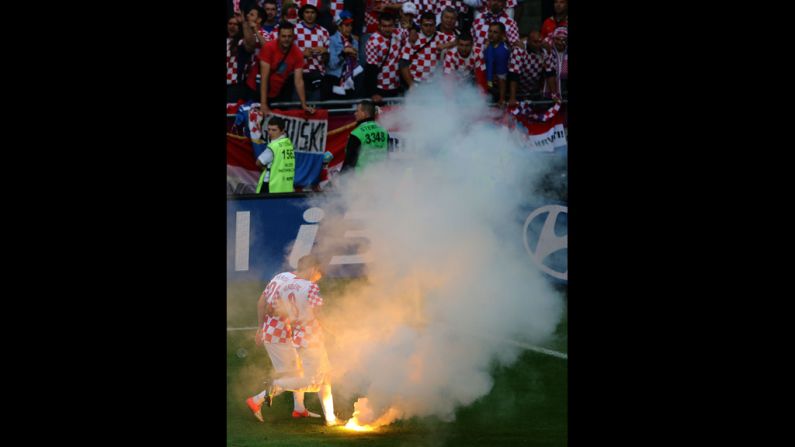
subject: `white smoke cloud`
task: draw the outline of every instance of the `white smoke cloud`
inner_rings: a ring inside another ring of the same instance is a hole
[[[366,396],[370,407],[360,412],[372,421],[390,411],[379,423],[388,423],[397,417],[434,415],[451,421],[458,406],[467,405],[489,392],[493,383],[488,370],[493,361],[510,365],[521,350],[503,340],[509,339],[541,344],[552,335],[563,314],[563,300],[534,265],[520,242],[524,215],[519,212],[522,205],[535,202],[533,186],[546,169],[547,158],[530,153],[515,134],[482,118],[488,105],[474,88],[428,83],[409,93],[401,112],[384,117],[387,126],[398,125],[402,135],[412,140],[406,150],[413,158],[369,167],[363,172],[341,178],[335,193],[317,199],[315,204],[328,212],[322,224],[327,228],[341,223],[338,209],[365,213],[369,243],[360,247],[374,259],[367,266],[367,284],[350,288],[324,317],[330,335],[329,353],[333,368],[334,394]],[[322,244],[315,251],[332,253],[336,247]]]

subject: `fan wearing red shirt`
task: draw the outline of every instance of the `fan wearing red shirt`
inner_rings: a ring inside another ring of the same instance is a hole
[[[554,7],[555,15],[548,18],[544,21],[541,30],[541,37],[545,38],[550,35],[557,28],[563,26],[568,26],[567,22],[568,16],[568,0],[554,0]]]
[[[301,103],[302,109],[311,114],[314,113],[314,108],[307,105],[303,77],[304,58],[303,54],[294,43],[295,37],[294,25],[283,20],[279,25],[278,39],[267,43],[261,47],[259,56],[262,79],[260,90],[261,110],[263,115],[270,115],[270,103],[277,101],[290,101],[293,91],[285,85],[290,75],[293,75],[294,87]]]

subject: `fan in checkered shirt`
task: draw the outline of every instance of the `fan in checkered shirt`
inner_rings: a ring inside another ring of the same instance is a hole
[[[456,78],[460,81],[478,84],[485,92],[489,91],[486,82],[485,63],[481,49],[473,46],[473,39],[471,35],[468,31],[464,31],[459,37],[457,43],[457,47],[447,52],[445,56],[443,71],[444,75],[452,76]]]
[[[299,15],[301,19],[295,28],[296,36],[295,43],[303,53],[305,60],[303,74],[305,89],[309,101],[318,101],[322,99],[322,79],[325,73],[325,66],[329,59],[329,32],[322,26],[317,23],[318,9],[314,4],[306,3],[299,9]]]
[[[425,12],[420,16],[421,34],[415,42],[406,44],[403,48],[400,64],[400,74],[411,89],[415,83],[427,82],[439,66],[442,51],[455,46],[455,40],[450,40],[436,30],[436,18],[432,12]]]
[[[329,379],[330,365],[323,341],[323,331],[317,319],[317,308],[324,303],[316,283],[323,275],[323,268],[320,259],[312,254],[299,258],[297,271],[293,274],[289,273],[281,273],[271,281],[260,299],[266,303],[270,300],[273,304],[269,308],[274,318],[285,319],[291,327],[290,343],[265,343],[270,358],[279,362],[286,360],[292,363],[288,365],[281,364],[282,373],[275,376],[268,388],[245,401],[257,419],[263,421],[261,410],[262,404],[266,402],[270,406],[273,398],[285,391],[292,391],[295,399],[299,394],[303,405],[303,392],[317,392],[319,397],[327,425],[336,425],[337,421],[334,413],[332,393]],[[285,368],[298,363],[292,355],[287,346],[300,358],[301,370]],[[304,409],[303,413],[296,409],[293,413],[293,417],[318,416]],[[269,329],[268,323],[264,320],[262,332],[263,342]],[[280,330],[279,337],[287,338]],[[258,313],[262,309],[258,303]]]
[[[463,0],[463,3],[470,7],[474,9],[474,19],[478,19],[482,14],[487,13],[490,7],[490,0]],[[519,0],[505,0],[505,11],[507,15],[511,18],[515,18],[515,9],[519,2]]]
[[[471,31],[475,40],[475,46],[486,47],[488,39],[488,29],[491,23],[497,21],[503,23],[506,29],[506,37],[511,46],[517,46],[519,43],[519,38],[518,25],[505,11],[506,0],[489,0],[489,9],[474,20]]]
[[[541,37],[545,39],[550,36],[555,29],[562,26],[568,26],[568,0],[554,0],[554,15],[544,20],[541,30]]]
[[[513,47],[511,54],[508,77],[509,85],[509,96],[508,107],[513,108],[517,106],[517,92],[521,97],[541,93],[543,87],[547,91],[556,93],[548,95],[559,101],[560,97],[557,93],[557,81],[555,65],[552,54],[542,48],[542,39],[539,31],[533,30],[529,34],[526,47]]]
[[[381,103],[384,97],[391,97],[398,96],[401,90],[398,64],[402,44],[401,39],[395,31],[395,18],[391,13],[385,12],[380,15],[378,21],[378,30],[369,36],[365,46],[365,57],[366,61],[364,77],[364,83],[366,94],[377,104]]]
[[[250,57],[245,51],[240,26],[242,22],[242,16],[238,11],[234,16],[229,18],[227,24],[226,58],[227,70],[226,76],[227,80],[227,102],[236,102],[242,95],[242,89],[243,83],[241,79],[241,74],[245,72],[244,67],[247,58]]]
[[[552,92],[560,94],[566,90],[568,75],[568,27],[559,27],[553,31],[552,36],[554,43],[551,52],[551,58],[556,67],[557,77],[557,89]]]

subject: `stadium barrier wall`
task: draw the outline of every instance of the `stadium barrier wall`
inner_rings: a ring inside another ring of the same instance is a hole
[[[356,277],[364,274],[366,264],[372,260],[367,252],[367,237],[364,225],[366,215],[345,214],[344,228],[336,229],[340,232],[334,235],[322,227],[326,211],[321,208],[310,206],[309,199],[317,193],[291,193],[254,196],[229,196],[227,200],[227,282],[252,281],[267,281],[278,272],[294,269],[300,257],[311,252],[322,238],[333,238],[334,246],[339,247],[337,253],[325,253],[330,257],[327,272],[328,277]],[[527,254],[527,262],[536,264],[552,283],[567,284],[567,226],[568,212],[566,203],[551,201],[543,204],[530,204],[522,208],[523,222],[516,222],[517,231],[514,236],[517,247],[522,247]]]

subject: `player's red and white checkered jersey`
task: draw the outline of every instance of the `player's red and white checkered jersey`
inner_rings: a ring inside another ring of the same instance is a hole
[[[238,56],[232,56],[232,52],[231,50],[234,43],[232,38],[227,37],[226,64],[227,69],[226,74],[227,85],[234,85],[238,83]],[[242,40],[238,40],[237,45],[239,46]]]
[[[262,340],[266,343],[288,343],[292,338],[292,330],[290,322],[287,317],[280,317],[275,314],[274,307],[278,305],[277,301],[285,298],[281,294],[281,288],[287,283],[295,278],[295,274],[291,272],[282,272],[274,277],[268,284],[262,294],[265,298],[267,306],[266,315],[262,330]]]
[[[317,23],[311,28],[302,21],[295,26],[295,35],[296,33],[295,43],[302,52],[307,48],[318,47],[322,47],[328,50],[329,46],[329,34],[327,30]],[[304,73],[311,72],[318,72],[325,75],[325,66],[321,55],[314,55],[310,57],[305,57]]]
[[[314,314],[313,308],[323,305],[323,299],[320,294],[318,286],[314,282],[299,278],[294,278],[287,282],[279,289],[282,299],[288,299],[286,308],[293,328],[293,344],[297,347],[306,347],[314,344],[323,336]]]
[[[384,90],[393,90],[398,88],[400,84],[398,68],[398,64],[401,54],[401,45],[400,36],[396,33],[392,33],[391,37],[388,41],[379,31],[372,34],[366,44],[365,49],[366,63],[375,65],[381,67],[377,77],[377,88]]]
[[[323,305],[323,299],[320,295],[318,286],[314,283],[310,281],[296,277],[288,281],[279,288],[279,293],[282,299],[287,299],[287,304],[286,308],[289,320],[295,325],[313,320],[315,316],[312,308]]]
[[[296,323],[293,329],[293,334],[292,343],[295,348],[305,347],[315,347],[321,345],[323,342],[323,331],[317,319],[314,319],[307,322]]]
[[[552,55],[545,51],[528,53],[524,48],[518,47],[514,47],[511,52],[509,67],[509,72],[519,76],[518,89],[517,94],[524,95],[540,92],[545,72],[555,72],[555,63],[552,58]]]
[[[474,47],[466,59],[460,55],[457,47],[449,50],[445,56],[443,73],[447,75],[453,74],[464,80],[472,78],[475,70],[486,70],[485,62],[481,48]]]
[[[413,80],[421,82],[428,80],[439,63],[440,58],[439,47],[444,41],[439,32],[435,32],[432,36],[428,37],[421,33],[419,38],[413,44],[409,43],[403,47],[401,57],[404,61],[410,61],[409,70]]]
[[[268,316],[262,328],[262,339],[263,343],[284,344],[291,342],[293,334],[292,328],[289,321],[285,318],[274,317]]]
[[[506,11],[502,11],[499,15],[494,15],[489,12],[484,14],[473,22],[471,33],[474,41],[474,45],[483,48],[488,44],[488,30],[491,23],[497,21],[501,22],[505,25],[506,31],[505,35],[508,43],[512,45],[519,41],[519,33],[517,23],[507,15]]]

